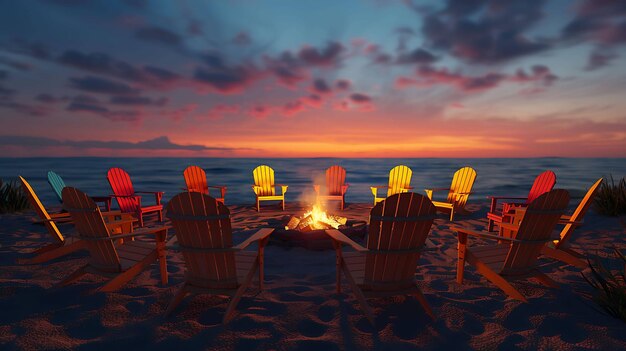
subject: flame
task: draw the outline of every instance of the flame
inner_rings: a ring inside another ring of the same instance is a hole
[[[330,226],[335,229],[338,229],[340,224],[335,220],[329,217],[319,204],[315,204],[312,209],[304,214],[304,217],[310,216],[313,220],[313,224],[312,224],[315,229],[324,229]]]

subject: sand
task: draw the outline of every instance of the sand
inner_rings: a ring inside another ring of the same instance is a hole
[[[348,287],[338,296],[334,290],[334,252],[268,246],[266,253],[266,289],[260,293],[250,290],[238,305],[234,318],[228,325],[220,324],[226,306],[227,298],[204,295],[188,298],[166,319],[163,314],[168,302],[183,280],[184,265],[181,254],[173,250],[168,251],[169,286],[159,286],[158,266],[154,265],[115,293],[93,293],[103,282],[102,278],[89,275],[68,287],[58,288],[52,286],[66,275],[87,262],[87,252],[79,252],[47,263],[35,265],[16,265],[15,260],[50,241],[44,227],[31,224],[34,213],[0,216],[0,349],[125,349],[300,350],[345,350],[474,349],[497,350],[533,349],[558,350],[594,349],[626,349],[626,324],[603,312],[587,295],[592,291],[577,269],[549,259],[541,259],[540,269],[562,285],[560,289],[548,289],[532,281],[513,283],[528,299],[530,303],[522,303],[511,299],[468,266],[464,285],[456,284],[456,238],[444,216],[434,222],[430,237],[438,248],[424,253],[416,274],[419,284],[437,316],[435,321],[430,320],[415,299],[400,297],[368,300],[376,315],[375,327],[369,324]],[[624,231],[618,219],[599,216],[590,210],[584,224],[576,233],[572,246],[589,254],[605,256],[610,254],[612,245],[626,249]],[[300,208],[289,204],[285,212],[266,204],[260,214],[250,206],[231,206],[236,242],[241,241],[255,229],[286,214],[299,213]],[[469,205],[472,215],[458,217],[454,224],[479,229],[484,229],[487,203]],[[351,219],[367,219],[371,204],[349,204],[344,212]],[[60,228],[64,233],[72,233],[72,227],[67,225]]]

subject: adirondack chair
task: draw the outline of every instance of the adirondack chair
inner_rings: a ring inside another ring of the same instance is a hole
[[[554,186],[556,182],[556,175],[551,171],[547,170],[537,176],[533,184],[527,197],[490,196],[491,202],[490,209],[487,214],[488,222],[488,231],[493,231],[494,225],[496,223],[510,222],[512,219],[511,214],[514,207],[522,206],[525,207],[541,195],[551,190]],[[526,200],[522,203],[503,203],[500,211],[498,211],[498,206],[497,202],[502,199],[511,200]]]
[[[428,198],[422,195],[410,192],[393,195],[375,205],[370,213],[370,222],[366,248],[353,241],[338,230],[327,230],[326,234],[330,236],[336,251],[336,292],[341,293],[341,272],[343,272],[364,313],[370,322],[374,325],[374,315],[365,298],[404,295],[414,295],[429,316],[434,319],[433,312],[415,281],[415,273],[420,256],[420,252],[424,246],[436,213],[436,208]],[[342,252],[342,244],[352,247],[356,252]]]
[[[549,287],[558,287],[557,283],[537,269],[536,261],[546,243],[552,241],[551,234],[568,204],[569,200],[569,194],[566,190],[556,189],[543,194],[536,198],[527,206],[526,213],[519,226],[511,223],[501,223],[515,233],[513,237],[509,238],[459,227],[452,227],[458,234],[458,249],[457,282],[462,285],[466,262],[474,266],[478,272],[505,292],[510,297],[527,303],[526,298],[510,284],[510,281],[532,278]],[[473,247],[467,247],[468,235],[484,239],[495,239],[496,244]]]
[[[574,211],[571,216],[562,216],[560,224],[566,224],[560,233],[559,239],[549,242],[543,247],[542,252],[543,255],[556,259],[582,269],[587,267],[587,262],[582,255],[569,247],[569,241],[572,234],[575,229],[582,224],[582,221],[595,196],[599,187],[604,178],[600,178],[591,186],[584,197]]]
[[[288,185],[276,184],[274,182],[274,170],[270,167],[266,165],[260,165],[253,170],[254,184],[252,188],[256,196],[257,211],[260,211],[260,201],[268,201],[275,200],[282,201],[282,209],[285,210],[285,194],[288,188]],[[276,189],[279,185],[282,189],[282,193],[280,195],[276,195]]]
[[[371,186],[370,188],[372,193],[374,197],[374,205],[379,202],[385,199],[385,197],[378,197],[378,189],[387,189],[387,193],[386,197],[399,193],[406,192],[414,188],[410,186],[412,174],[412,170],[408,167],[403,165],[398,165],[390,170],[389,177],[389,182],[387,186]]]
[[[447,198],[445,202],[433,201],[433,203],[439,211],[450,213],[450,221],[453,221],[455,212],[465,214],[469,212],[465,208],[465,207],[473,186],[476,176],[476,171],[470,167],[463,167],[456,171],[454,174],[450,188],[443,188],[425,189],[428,198],[432,200],[434,191],[447,190],[448,194]]]
[[[144,227],[143,215],[149,213],[157,213],[159,221],[163,222],[161,199],[164,193],[162,192],[157,192],[135,191],[134,190],[129,174],[121,168],[110,168],[107,174],[108,181],[114,194],[111,196],[115,197],[118,203],[120,210],[125,213],[133,213],[139,221],[139,226]],[[156,203],[155,205],[147,206],[142,206],[141,196],[136,194],[154,194]]]
[[[66,187],[66,185],[62,178],[56,173],[50,170],[47,174],[48,183],[50,184],[60,203],[62,203],[62,194],[61,196],[62,189]],[[91,196],[92,200],[97,203],[102,202],[105,206],[106,212],[111,211],[111,196]]]
[[[264,248],[273,229],[269,228],[262,228],[239,245],[233,245],[230,216],[230,212],[226,206],[208,195],[196,192],[188,192],[176,195],[169,201],[166,214],[171,221],[185,262],[186,270],[185,281],[171,301],[166,311],[166,315],[172,312],[187,294],[205,293],[224,296],[232,296],[223,318],[224,323],[230,320],[236,306],[246,289],[250,287],[254,276],[258,271],[259,289],[262,290],[264,277]],[[244,251],[244,249],[254,242],[259,242],[257,251]]]
[[[30,258],[17,259],[18,264],[33,264],[45,262],[60,257],[64,256],[76,251],[86,248],[85,242],[75,237],[70,236],[66,237],[61,233],[57,225],[63,223],[70,223],[71,217],[54,217],[48,212],[27,180],[20,176],[19,179],[32,207],[36,212],[41,221],[48,231],[54,242],[34,251],[35,256]],[[127,233],[132,232],[132,225],[133,219],[129,216],[124,215],[119,212],[111,212],[102,214],[107,220],[107,225],[110,230],[121,233]]]
[[[226,190],[226,186],[211,186],[207,184],[207,179],[205,171],[201,168],[197,166],[193,165],[186,168],[183,173],[187,188],[186,190],[190,192],[200,192],[205,194],[210,195],[209,189],[211,188],[220,189],[221,197],[217,198],[216,196],[216,200],[224,203],[224,201]]]
[[[314,185],[314,189],[316,193],[317,202],[322,201],[334,200],[341,201],[341,210],[344,210],[345,200],[345,195],[349,186],[349,184],[345,182],[346,176],[346,171],[343,167],[336,165],[329,167],[326,171],[326,184],[325,193],[321,194],[321,185]]]
[[[168,281],[166,261],[166,243],[168,226],[145,227],[128,234],[114,235],[104,222],[100,209],[90,197],[76,188],[67,187],[62,190],[63,203],[72,217],[78,232],[91,257],[89,263],[75,271],[60,282],[58,286],[64,286],[77,280],[86,274],[94,274],[111,278],[107,283],[98,289],[98,291],[108,292],[117,290],[158,259],[160,268],[161,284],[166,285]],[[127,240],[127,239],[145,236],[151,237],[155,241]],[[125,240],[122,244],[114,245],[120,238]]]

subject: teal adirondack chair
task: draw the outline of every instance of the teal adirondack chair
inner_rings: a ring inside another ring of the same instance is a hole
[[[48,183],[50,184],[54,191],[57,196],[58,200],[62,203],[62,191],[66,186],[62,178],[56,173],[50,170],[47,174]]]

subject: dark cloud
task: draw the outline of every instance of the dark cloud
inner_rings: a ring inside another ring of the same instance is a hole
[[[241,66],[235,66],[233,67],[224,67],[208,69],[202,68],[197,68],[194,74],[194,79],[198,82],[202,83],[211,87],[212,89],[222,93],[237,93],[243,91],[246,87],[254,82],[258,78],[254,70]]]
[[[69,79],[71,87],[88,92],[95,93],[117,95],[137,95],[140,91],[126,84],[113,81],[92,76],[87,76],[82,78],[71,78]]]
[[[42,103],[50,104],[54,104],[62,101],[66,101],[69,99],[66,97],[58,98],[49,94],[40,94],[35,97],[35,100]]]
[[[340,79],[340,80],[335,81],[335,87],[339,90],[349,90],[351,86],[351,82],[348,80],[344,79]]]
[[[421,48],[418,48],[408,53],[399,54],[396,60],[397,63],[402,64],[429,64],[434,63],[438,58],[428,51]]]
[[[120,105],[155,106],[161,107],[166,105],[169,101],[168,98],[164,97],[157,99],[153,99],[148,97],[140,96],[112,96],[109,101],[111,104]]]
[[[341,44],[337,42],[332,41],[327,43],[326,47],[320,49],[313,47],[305,47],[301,49],[298,53],[298,58],[304,62],[310,65],[319,66],[331,66],[336,65],[345,49]]]
[[[0,80],[5,80],[8,76],[8,72],[3,70],[0,70]]]
[[[350,95],[350,99],[356,103],[367,103],[372,101],[372,99],[370,96],[360,93],[355,93]]]
[[[471,62],[489,63],[513,59],[545,50],[551,47],[548,43],[539,39],[532,39],[525,33],[530,29],[543,17],[543,10],[544,0],[537,1],[517,0],[506,1],[486,0],[448,0],[443,9],[428,13],[424,18],[422,30],[428,45],[433,48],[448,52],[456,57]]]
[[[61,63],[73,67],[95,73],[102,74],[134,82],[140,83],[147,86],[158,87],[162,87],[171,83],[179,78],[178,75],[168,70],[152,66],[137,67],[123,61],[117,60],[107,54],[98,52],[88,53],[84,53],[74,50],[67,50],[57,59]]]
[[[135,32],[136,37],[143,40],[153,42],[170,46],[178,46],[182,43],[182,38],[177,34],[169,30],[159,27],[147,27],[139,29]]]
[[[526,73],[523,69],[518,69],[515,75],[509,78],[512,80],[519,82],[538,82],[542,83],[546,86],[548,86],[558,79],[558,77],[552,73],[548,67],[543,65],[535,65],[531,67],[531,73]]]
[[[31,69],[33,67],[30,64],[14,60],[6,57],[0,56],[0,64],[19,70],[23,71],[27,71]]]
[[[588,59],[587,66],[586,64],[585,70],[590,71],[605,67],[609,65],[615,59],[619,57],[618,55],[610,51],[606,51],[594,50],[590,55]]]
[[[238,32],[232,40],[233,43],[239,45],[248,45],[252,43],[252,40],[248,33],[244,32]]]
[[[315,93],[322,94],[327,94],[332,92],[332,90],[325,80],[321,79],[315,79],[313,82],[311,90]]]
[[[296,101],[289,102],[283,105],[282,108],[282,114],[286,116],[292,116],[302,112],[306,111],[306,107],[304,103],[300,100],[296,100]]]
[[[111,110],[97,99],[91,96],[85,95],[79,95],[74,97],[70,103],[66,108],[67,111],[76,112],[83,112],[91,114],[114,121],[135,122],[141,120],[143,116],[142,112],[138,110]]]
[[[576,15],[562,30],[562,38],[566,40],[586,40],[603,44],[621,44],[626,42],[626,1],[598,0],[587,0],[579,3]]]
[[[0,137],[0,145],[7,145],[27,147],[52,147],[59,146],[76,148],[81,149],[89,149],[96,148],[101,149],[124,150],[178,150],[201,151],[230,151],[237,150],[232,148],[212,147],[196,144],[184,145],[171,142],[167,136],[163,136],[148,140],[137,142],[115,141],[107,141],[87,140],[81,141],[63,140],[41,137],[9,135],[4,135]]]
[[[2,89],[0,86],[0,108],[11,109],[17,111],[18,113],[38,117],[45,116],[50,112],[46,107],[37,105],[33,105],[17,102],[10,99],[3,99],[2,93]]]

